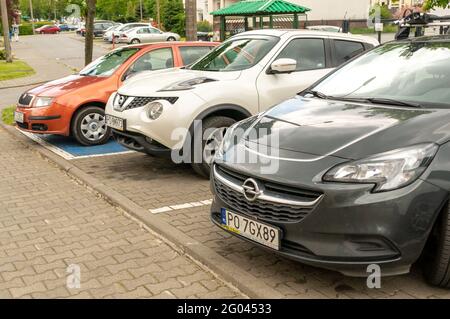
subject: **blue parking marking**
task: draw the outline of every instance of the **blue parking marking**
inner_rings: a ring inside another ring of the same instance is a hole
[[[41,135],[20,131],[25,135],[36,142],[55,153],[69,160],[76,159],[120,154],[133,152],[111,139],[106,143],[102,145],[88,146],[83,146],[76,142],[73,138],[55,135]]]

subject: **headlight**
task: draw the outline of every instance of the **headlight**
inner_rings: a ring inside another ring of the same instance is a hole
[[[374,192],[388,191],[400,188],[413,183],[424,171],[428,167],[435,155],[439,147],[435,144],[421,144],[372,156],[366,159],[356,161],[339,165],[333,168],[323,176],[323,181],[334,182],[357,183],[372,183],[376,184]]]
[[[34,107],[43,107],[50,106],[52,103],[54,99],[53,97],[36,97],[33,104]]]
[[[189,90],[194,88],[194,86],[200,84],[215,81],[217,81],[213,79],[204,77],[201,77],[197,78],[185,81],[177,82],[161,89],[160,91],[172,91]]]
[[[158,119],[161,115],[164,109],[163,104],[162,104],[159,102],[152,102],[148,104],[147,105],[147,114],[150,119],[154,120]]]
[[[230,148],[238,143],[242,137],[243,133],[243,131],[241,130],[238,132],[235,130],[239,123],[240,122],[238,122],[229,127],[226,131],[223,139],[218,149],[217,149],[215,158],[217,159],[222,158],[225,152],[227,152]],[[242,132],[242,134],[239,134],[239,132]]]

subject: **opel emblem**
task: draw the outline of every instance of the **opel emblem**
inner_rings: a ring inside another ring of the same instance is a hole
[[[242,186],[244,190],[244,195],[247,200],[251,202],[255,201],[261,194],[261,191],[257,183],[254,179],[250,178],[244,182]]]

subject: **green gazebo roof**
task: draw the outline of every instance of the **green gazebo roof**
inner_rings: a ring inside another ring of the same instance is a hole
[[[292,3],[286,1],[280,0],[246,0],[244,1],[240,1],[229,6],[215,11],[211,12],[212,15],[217,16],[233,16],[256,15],[285,14],[289,14],[298,13],[302,14],[307,12],[311,10],[311,9]]]

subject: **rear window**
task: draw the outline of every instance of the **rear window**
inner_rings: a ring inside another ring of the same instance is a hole
[[[334,40],[335,52],[335,61],[336,65],[339,65],[346,62],[361,53],[364,52],[364,48],[363,44],[359,42],[340,40]]]
[[[180,48],[179,46],[180,54],[181,54],[184,65],[188,65],[196,61],[208,53],[213,49],[213,46],[181,46]]]

